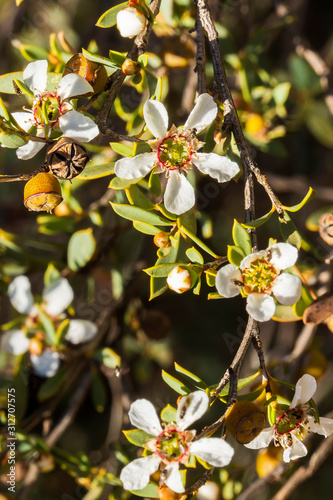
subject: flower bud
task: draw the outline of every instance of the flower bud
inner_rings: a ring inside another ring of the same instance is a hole
[[[130,76],[138,74],[140,72],[141,68],[139,64],[137,62],[130,59],[126,59],[123,63],[121,67],[121,72],[127,76]]]
[[[252,113],[248,115],[248,116],[245,123],[245,128],[246,130],[251,136],[261,140],[265,139],[266,135],[266,126],[265,121],[262,116],[256,113]]]
[[[153,240],[155,245],[160,248],[169,248],[171,245],[169,234],[168,234],[164,232],[160,232],[155,235]]]
[[[266,421],[266,415],[257,405],[249,401],[237,401],[227,410],[225,421],[227,430],[239,444],[247,444],[260,434],[260,432],[264,429]]]
[[[36,175],[26,183],[24,190],[24,204],[28,210],[35,211],[46,211],[50,214],[54,208],[61,203],[62,199],[61,192],[61,187],[57,179],[52,174],[45,172]]]
[[[55,466],[55,462],[53,456],[50,454],[43,454],[37,459],[36,463],[40,472],[45,473],[47,473],[53,470]]]
[[[118,12],[117,17],[117,27],[122,37],[132,38],[137,35],[141,33],[144,29],[146,25],[147,21],[146,17],[136,8],[131,6],[123,9]]]
[[[192,286],[190,273],[186,268],[179,266],[175,266],[172,270],[167,277],[167,283],[170,289],[180,294],[185,292],[189,290]]]
[[[48,151],[47,154],[47,160],[50,170],[55,177],[62,179],[70,180],[80,174],[83,170],[88,160],[88,155],[85,147],[79,142],[62,136]]]
[[[42,339],[37,335],[30,340],[29,349],[30,354],[39,356],[43,353],[45,346],[43,339]]]
[[[79,53],[70,58],[64,69],[63,76],[65,76],[70,73],[74,73],[79,75],[86,79],[88,83],[92,86],[95,94],[99,92],[103,89],[107,82],[108,76],[105,67],[101,64],[88,60],[83,54]]]

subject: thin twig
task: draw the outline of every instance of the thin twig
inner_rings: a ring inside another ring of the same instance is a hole
[[[206,77],[205,64],[206,60],[205,47],[204,31],[200,19],[199,11],[197,8],[196,17],[196,22],[197,42],[196,61],[196,65],[194,70],[197,74],[197,90],[199,95],[206,92],[207,89],[206,84]]]
[[[19,181],[27,181],[31,179],[40,173],[47,172],[49,171],[49,167],[46,162],[43,165],[34,171],[30,173],[11,175],[0,175],[0,183],[14,182]]]

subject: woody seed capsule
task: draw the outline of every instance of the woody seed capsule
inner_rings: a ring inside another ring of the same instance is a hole
[[[81,76],[86,79],[88,83],[92,86],[95,94],[101,91],[104,87],[106,83],[108,78],[107,73],[105,67],[101,64],[88,60],[82,53],[78,53],[71,58],[67,63],[64,70],[63,75],[64,76],[71,73],[75,73]]]
[[[248,401],[237,401],[227,410],[225,421],[227,430],[239,444],[247,444],[260,434],[260,432],[264,429],[266,421],[266,415],[255,403]]]
[[[47,156],[47,160],[50,170],[55,177],[62,179],[70,180],[82,172],[88,160],[88,155],[85,147],[79,142],[62,136],[48,151]]]

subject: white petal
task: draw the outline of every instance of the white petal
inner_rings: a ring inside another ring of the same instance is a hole
[[[215,284],[217,289],[218,293],[223,297],[229,298],[237,296],[241,290],[241,286],[233,284],[233,280],[242,282],[242,273],[236,265],[232,264],[228,264],[223,267],[217,272]]]
[[[69,324],[69,327],[65,336],[65,339],[73,344],[78,344],[89,341],[94,338],[97,333],[98,329],[95,323],[87,320],[72,319]]]
[[[297,248],[292,245],[283,242],[281,243],[277,243],[269,247],[271,253],[271,257],[270,261],[273,265],[275,267],[281,270],[287,269],[289,267],[293,266],[297,260],[298,256],[298,252]]]
[[[193,187],[183,174],[178,174],[178,172],[170,171],[169,178],[167,182],[166,188],[164,196],[164,203],[167,210],[174,214],[179,215],[183,214],[189,210],[194,206],[195,202],[195,196]]]
[[[86,94],[93,91],[93,87],[88,83],[86,79],[79,75],[72,73],[61,78],[57,91],[58,96],[63,100],[68,99],[72,97]]]
[[[298,276],[287,273],[282,273],[274,280],[274,284],[272,287],[272,291],[275,296],[280,303],[284,305],[289,306],[294,304],[300,299],[302,292],[302,284],[301,280]]]
[[[313,432],[322,435],[326,437],[331,436],[333,433],[333,419],[322,417],[320,419],[320,423],[317,423],[314,418],[315,417],[309,416],[308,417],[308,424],[311,432]]]
[[[45,145],[46,144],[42,142],[32,141],[28,141],[28,143],[24,145],[17,148],[16,153],[17,157],[22,160],[27,160],[33,158]]]
[[[148,400],[144,399],[139,399],[132,403],[128,414],[131,424],[136,427],[152,435],[157,436],[162,432],[162,428],[154,406]]]
[[[240,265],[240,269],[244,270],[245,269],[251,266],[252,263],[258,260],[260,260],[264,258],[266,256],[267,252],[264,250],[257,252],[248,255],[241,261]]]
[[[196,500],[219,500],[220,498],[220,489],[216,482],[211,481],[207,481],[203,486],[201,486],[196,496]]]
[[[155,153],[143,153],[133,157],[126,157],[121,159],[116,162],[114,168],[115,174],[119,177],[123,179],[134,179],[138,178],[143,177],[149,173],[157,160],[157,157]]]
[[[179,464],[177,463],[170,463],[165,469],[167,476],[164,482],[165,482],[166,486],[172,490],[177,493],[183,493],[185,490],[183,485],[181,476],[179,472]]]
[[[200,391],[195,391],[186,396],[183,396],[180,401],[178,406],[177,413],[176,421],[180,429],[183,430],[187,429],[192,423],[201,418],[206,411],[208,407],[209,403],[209,399],[208,395],[204,392],[199,390]]]
[[[29,279],[25,276],[17,276],[10,284],[8,288],[8,294],[10,301],[12,305],[19,313],[24,314],[28,314],[31,310],[34,304],[34,300],[33,296],[31,292],[31,287]]]
[[[190,444],[190,453],[203,460],[213,466],[218,467],[224,467],[229,464],[232,458],[234,453],[234,449],[225,441],[221,439],[217,438],[202,438]]]
[[[166,109],[164,105],[159,101],[150,99],[145,102],[143,109],[143,114],[148,128],[153,135],[157,138],[162,138],[165,136],[168,129],[168,114]]]
[[[30,129],[35,123],[34,119],[33,118],[33,114],[29,112],[13,112],[12,115],[16,121],[19,126],[27,133]]]
[[[246,310],[256,321],[264,322],[269,320],[274,315],[275,309],[275,303],[273,297],[265,294],[259,293],[253,293],[247,297],[247,301]]]
[[[317,388],[317,384],[315,378],[309,374],[305,374],[297,381],[295,389],[295,393],[291,403],[290,408],[294,408],[298,405],[301,404],[301,405],[307,402],[311,399]]]
[[[292,446],[289,447],[285,449],[283,455],[283,460],[287,463],[291,462],[290,461],[290,460],[294,460],[303,457],[307,455],[307,449],[303,443],[292,433],[291,434],[292,439],[293,443]]]
[[[99,128],[92,119],[75,110],[71,110],[60,116],[59,121],[59,127],[64,134],[66,136],[75,140],[85,142],[89,142],[96,137],[99,133]]]
[[[123,468],[120,474],[120,480],[122,481],[124,489],[129,490],[141,490],[149,483],[150,475],[154,473],[158,468],[161,461],[158,457],[151,455],[151,456],[139,458],[131,462]]]
[[[232,161],[226,157],[213,153],[197,153],[195,158],[193,162],[198,169],[204,174],[208,174],[213,178],[217,179],[219,183],[230,181],[235,175],[239,173],[240,169],[237,163]]]
[[[74,293],[72,288],[69,284],[66,278],[60,278],[48,285],[43,291],[43,301],[46,302],[45,310],[49,315],[53,316],[57,316],[64,312],[74,299]]]
[[[22,330],[16,329],[18,330],[10,330],[1,335],[0,340],[1,351],[2,350],[8,353],[16,355],[20,355],[26,352],[29,348],[30,340],[27,338]]]
[[[259,449],[268,447],[270,443],[273,438],[273,427],[268,427],[270,428],[263,429],[259,435],[254,439],[250,442],[246,444],[244,444],[244,446],[250,449]]]
[[[33,354],[30,355],[31,363],[34,370],[38,376],[48,378],[54,376],[57,372],[59,368],[60,364],[60,358],[58,352],[53,351],[46,349],[41,355],[37,355]]]
[[[131,38],[137,35],[142,32],[145,27],[147,20],[145,16],[134,7],[126,7],[118,12],[116,19],[117,19],[117,27],[122,37],[126,37]]]
[[[205,93],[199,96],[196,103],[187,120],[184,126],[184,129],[190,129],[195,128],[198,133],[199,133],[208,127],[212,123],[215,118],[217,114],[218,110],[217,106],[212,97],[209,94]]]
[[[38,60],[33,62],[29,63],[23,72],[23,78],[28,87],[35,93],[33,94],[39,94],[45,91],[47,86],[47,68],[48,64],[47,60]]]

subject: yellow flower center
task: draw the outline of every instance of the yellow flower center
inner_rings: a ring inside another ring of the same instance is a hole
[[[243,271],[243,280],[245,287],[245,291],[248,293],[258,292],[259,293],[265,293],[269,292],[272,283],[278,274],[278,273],[270,263],[264,260],[259,259],[253,262],[252,262],[250,266]]]
[[[178,169],[183,168],[190,164],[194,150],[194,145],[191,137],[188,137],[186,133],[180,134],[177,129],[176,131],[170,132],[168,136],[162,141],[157,150],[157,155],[160,165],[165,169],[175,170]]]

